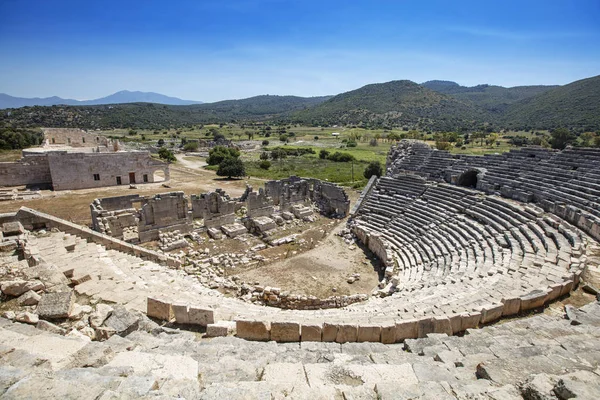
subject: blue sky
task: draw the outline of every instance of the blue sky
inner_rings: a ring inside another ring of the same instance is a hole
[[[66,98],[87,99],[101,97],[123,89],[157,92],[186,99],[209,101],[248,97],[261,94],[288,94],[304,96],[335,94],[371,83],[402,79],[418,82],[435,79],[452,80],[464,85],[487,83],[508,86],[531,84],[562,84],[600,74],[600,0],[492,1],[401,1],[256,0],[136,1],[54,1],[0,0],[0,92],[23,97],[45,97],[55,95]]]

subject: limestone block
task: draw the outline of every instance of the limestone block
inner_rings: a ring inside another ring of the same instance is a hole
[[[214,323],[214,311],[210,309],[205,308],[201,308],[194,306],[189,306],[188,316],[189,320],[189,324],[199,325],[204,326]]]
[[[18,221],[13,221],[15,222],[7,222],[3,223],[1,229],[4,236],[12,236],[24,234],[25,230],[22,224]]]
[[[392,344],[396,342],[396,325],[395,323],[391,323],[389,324],[385,324],[381,326],[381,343],[386,344]]]
[[[549,289],[550,289],[550,291],[547,296],[545,301],[548,302],[554,301],[556,299],[561,296],[561,292],[563,289],[563,284],[557,283],[558,284],[551,285]]]
[[[450,323],[453,334],[460,332],[462,328],[461,323],[462,325],[462,318],[460,314],[452,314],[449,318]]]
[[[561,297],[565,295],[570,293],[573,288],[573,280],[569,280],[564,282],[563,282],[561,291],[560,295]]]
[[[403,320],[396,323],[396,327],[395,338],[396,342],[401,342],[407,339],[413,339],[418,337],[418,321],[415,319],[411,319],[407,320]]]
[[[266,341],[270,340],[270,322],[258,321],[237,320],[236,323],[236,336],[247,340]]]
[[[16,241],[12,240],[8,240],[0,243],[0,252],[12,252],[16,250],[18,246]]]
[[[271,322],[271,340],[278,342],[300,342],[300,325],[295,322]]]
[[[147,299],[147,316],[159,319],[165,321],[170,321],[173,317],[173,313],[172,309],[171,304],[163,300],[157,298],[149,297]]]
[[[548,292],[544,290],[535,290],[524,296],[521,296],[521,311],[525,311],[543,306]]]
[[[322,341],[325,342],[332,342],[336,341],[337,336],[338,332],[338,324],[324,323],[323,326]]]
[[[309,324],[301,324],[301,341],[309,341],[318,342],[322,341],[323,328],[321,324],[313,324],[307,323]]]
[[[90,275],[88,274],[86,274],[86,275],[71,279],[71,283],[74,285],[78,285],[87,281],[89,281],[92,279]]]
[[[358,325],[358,331],[357,342],[381,342],[381,330],[382,332],[381,326],[377,325]]]
[[[38,303],[41,298],[42,297],[35,292],[30,290],[30,291],[26,292],[20,296],[17,300],[17,303],[22,306],[29,306],[38,304]]]
[[[206,337],[222,337],[226,336],[234,331],[236,325],[234,321],[219,321],[213,324],[208,324],[206,328]]]
[[[470,313],[465,313],[461,314],[462,320],[461,327],[461,331],[464,331],[468,329],[472,329],[477,328],[481,319],[481,312],[468,312]]]
[[[43,319],[51,319],[68,318],[76,298],[72,290],[67,292],[46,293],[42,295],[37,308],[38,315]]]
[[[234,224],[225,225],[221,227],[221,229],[228,237],[233,238],[248,232],[245,226],[241,224],[237,223],[232,223]]]
[[[26,292],[30,291],[36,291],[44,289],[44,284],[38,280],[32,281],[16,280],[11,281],[4,281],[0,283],[0,287],[2,292],[7,295],[12,296],[19,296]]]
[[[357,325],[349,324],[340,324],[338,327],[338,332],[335,341],[339,343],[356,342],[358,337],[358,329]]]
[[[175,303],[171,305],[176,322],[179,324],[189,324],[189,308],[187,304],[181,303]]]
[[[521,299],[517,297],[513,297],[515,298],[504,298],[500,301],[503,303],[504,307],[503,306],[502,316],[509,316],[518,314],[520,311],[521,303]]]
[[[89,320],[91,328],[96,328],[100,327],[113,311],[113,307],[102,303],[96,304],[96,310],[90,316]]]
[[[484,324],[498,320],[502,316],[504,308],[503,304],[496,305],[492,304],[482,306],[481,311],[481,324]]]
[[[444,333],[450,336],[451,336],[453,332],[451,323],[448,317],[444,316],[435,316],[433,319],[434,328],[434,332],[437,333]]]
[[[431,333],[435,333],[434,321],[433,318],[429,317],[425,317],[418,320],[417,327],[417,336],[418,338],[422,338],[426,337],[427,334]]]

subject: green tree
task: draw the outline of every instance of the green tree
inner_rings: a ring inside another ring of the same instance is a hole
[[[216,146],[209,151],[209,156],[207,160],[208,165],[219,165],[224,159],[229,158],[239,158],[240,154],[239,150],[233,148],[229,148],[224,146]]]
[[[241,177],[245,176],[245,168],[243,162],[238,158],[233,158],[229,157],[222,160],[219,164],[217,172],[217,176],[225,176],[229,178],[236,177]]]
[[[581,143],[581,145],[585,147],[589,147],[591,145],[594,140],[594,139],[596,136],[594,132],[585,132],[580,135]]]
[[[489,144],[491,147],[495,144],[499,137],[500,136],[496,133],[492,133],[488,136],[487,140]]]
[[[380,162],[378,161],[373,161],[368,164],[368,165],[364,171],[363,174],[366,179],[370,179],[372,175],[376,175],[378,177],[382,176],[383,170],[383,169]]]
[[[264,160],[259,163],[259,167],[262,169],[267,170],[271,167],[271,162],[267,160]]]
[[[199,146],[198,143],[199,142],[193,141],[192,142],[188,142],[184,145],[183,150],[186,151],[197,151]]]
[[[554,129],[551,133],[551,138],[550,143],[553,149],[563,149],[576,141],[577,137],[566,128],[560,128]]]
[[[162,138],[158,140],[157,144],[160,148],[161,147],[165,144],[164,138],[163,140]]]
[[[160,158],[165,160],[168,162],[172,162],[176,161],[176,157],[174,156],[173,152],[165,147],[161,147],[161,148],[158,152],[158,154]]]

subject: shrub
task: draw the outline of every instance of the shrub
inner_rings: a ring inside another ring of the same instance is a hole
[[[240,177],[245,176],[245,168],[243,162],[238,158],[229,157],[222,160],[219,164],[217,172],[217,176],[225,176],[229,178],[236,177]]]
[[[314,140],[316,141],[319,140],[319,136],[314,136]]]
[[[319,153],[319,158],[322,159],[327,159],[329,157],[330,153],[329,151],[322,149]]]
[[[268,160],[269,158],[269,153],[267,152],[262,152],[260,155],[260,159],[263,160]]]
[[[186,151],[197,151],[199,146],[198,143],[198,142],[193,141],[195,142],[188,142],[184,145],[183,150]]]
[[[232,158],[236,159],[240,156],[240,152],[236,149],[223,146],[216,146],[209,151],[209,156],[207,160],[208,165],[219,165],[224,159],[228,158]]]
[[[450,142],[446,141],[436,141],[435,144],[437,149],[440,150],[450,150],[450,149],[452,146]]]
[[[369,141],[369,145],[374,147],[378,146],[378,142],[376,138],[375,140],[374,138]]]
[[[369,164],[366,168],[363,174],[366,179],[370,179],[372,177],[371,176],[375,175],[379,177],[383,174],[383,169],[379,161],[373,161],[369,163]]]
[[[336,162],[349,162],[355,160],[355,157],[348,153],[336,152],[326,157],[330,160]]]
[[[282,159],[287,157],[287,152],[283,149],[281,148],[277,148],[271,151],[271,158],[274,160]]]
[[[347,142],[347,147],[357,147],[357,143],[355,141],[351,140]]]
[[[271,162],[267,160],[264,160],[259,163],[259,167],[262,169],[267,170],[271,167]]]
[[[159,157],[169,162],[173,162],[177,160],[176,159],[172,151],[164,147],[162,147],[158,152]]]
[[[262,146],[267,146],[269,145],[269,141],[267,140],[263,140],[262,142]]]

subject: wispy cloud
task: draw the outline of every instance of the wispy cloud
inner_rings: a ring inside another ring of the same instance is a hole
[[[580,31],[558,31],[554,30],[542,31],[524,31],[502,30],[484,27],[470,26],[446,26],[446,31],[465,34],[473,36],[487,37],[501,39],[518,41],[529,40],[558,39],[565,39],[586,37],[590,35],[588,32]]]

